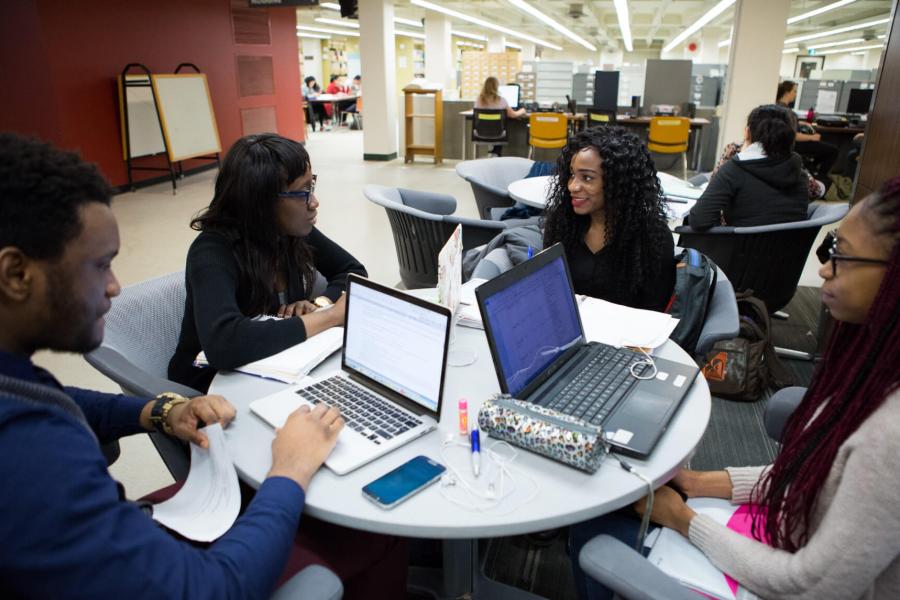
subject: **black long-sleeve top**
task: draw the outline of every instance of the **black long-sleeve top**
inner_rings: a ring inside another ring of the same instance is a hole
[[[665,223],[661,222],[659,226],[665,229],[665,235],[660,237],[663,241],[661,247],[648,249],[659,262],[660,268],[657,275],[651,279],[647,273],[634,272],[630,275],[640,280],[635,293],[628,293],[618,289],[613,285],[615,268],[609,246],[605,247],[594,253],[582,242],[574,252],[566,252],[575,293],[589,296],[632,307],[657,311],[664,311],[671,299],[675,282],[674,241]]]
[[[187,296],[179,341],[168,368],[169,379],[202,391],[207,390],[217,370],[228,370],[270,356],[304,341],[307,337],[304,324],[300,318],[259,321],[247,309],[250,298],[250,288],[241,282],[239,266],[233,251],[234,242],[221,233],[207,231],[200,234],[191,245],[187,256],[185,279]],[[328,281],[324,295],[334,302],[346,288],[346,278],[349,273],[367,275],[364,266],[345,250],[314,228],[305,241],[312,251],[314,266]],[[309,298],[311,290],[306,290],[299,270],[292,261],[288,261],[287,286],[285,293],[285,304]],[[205,353],[210,366],[206,368],[193,367],[193,361],[202,349]],[[280,305],[273,291],[273,305]]]

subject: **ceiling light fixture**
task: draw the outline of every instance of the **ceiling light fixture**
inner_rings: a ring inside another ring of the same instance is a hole
[[[332,10],[339,11],[341,10],[340,5],[337,3],[328,2],[324,2],[319,4],[320,7]]]
[[[722,0],[712,8],[695,22],[689,26],[663,48],[664,53],[670,51],[684,41],[693,34],[733,5],[736,0]]]
[[[394,17],[393,22],[402,24],[419,28],[424,28],[424,25],[421,20],[408,19],[399,17]]]
[[[841,0],[827,5],[790,18],[787,20],[787,24],[792,24],[812,17],[847,5],[857,1],[855,0]]]
[[[423,0],[410,0],[410,4],[423,8],[448,15],[464,21],[472,23],[488,29],[501,32],[516,38],[523,39],[554,50],[562,50],[561,47],[538,38],[500,26],[479,18],[467,15],[451,9]]]
[[[876,44],[872,45],[851,48],[827,50],[817,53],[817,55],[826,55],[840,53],[846,53],[860,51],[864,51],[874,49],[879,49],[883,48],[883,44]]]
[[[394,34],[397,35],[404,36],[417,39],[425,39],[426,37],[424,34],[416,32],[412,32],[394,29]]]
[[[619,28],[623,38],[623,42],[627,51],[633,51],[633,47],[632,36],[630,26],[630,20],[628,8],[626,0],[614,0],[614,4],[618,19]]]
[[[836,35],[847,32],[852,31],[869,28],[890,22],[889,17],[853,25],[846,26],[822,32],[812,34],[808,34],[786,39],[784,44],[789,44]]]
[[[317,27],[308,26],[304,26],[298,25],[297,30],[333,34],[346,36],[359,37],[360,35],[358,32],[349,30],[340,30]]]
[[[788,54],[797,53],[801,50],[800,49],[799,47],[795,47],[791,48],[787,48],[782,51],[782,54]]]
[[[506,0],[515,7],[529,14],[568,38],[580,45],[593,52],[597,51],[596,47],[561,24],[542,12],[527,3],[523,0]]]
[[[487,40],[486,36],[476,34],[472,34],[455,30],[451,30],[451,35],[457,37],[476,40],[483,41]]]
[[[298,31],[297,34],[298,37],[310,38],[319,39],[331,39],[331,35],[322,35]]]
[[[812,45],[808,45],[808,49],[814,50],[817,49],[857,43],[863,43],[866,41],[862,38],[855,38],[836,42],[825,43]]]
[[[522,50],[524,46],[510,42],[505,42],[504,44],[506,47],[513,48],[518,50]]]
[[[730,45],[732,40],[729,38],[718,43],[718,47],[720,48],[725,47]]]
[[[336,19],[320,17],[314,19],[315,22],[324,23],[324,24],[333,25],[357,29],[360,27],[358,23]]]

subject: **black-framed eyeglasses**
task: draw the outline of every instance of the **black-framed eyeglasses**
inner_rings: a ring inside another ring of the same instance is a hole
[[[315,190],[317,175],[313,174],[309,188],[304,190],[279,192],[279,197],[298,199],[301,199],[305,201],[307,208],[309,208],[310,199]]]
[[[831,231],[826,236],[821,244],[816,251],[816,255],[822,265],[831,260],[832,271],[833,275],[837,276],[837,264],[841,261],[855,262],[871,264],[884,265],[888,264],[888,260],[842,255],[837,253],[837,231]]]

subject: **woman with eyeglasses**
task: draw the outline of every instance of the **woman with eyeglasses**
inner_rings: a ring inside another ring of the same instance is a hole
[[[705,553],[714,565],[763,598],[886,600],[900,598],[900,435],[900,267],[900,177],[895,178],[853,207],[834,235],[830,235],[816,254],[822,262],[822,301],[838,322],[805,396],[785,425],[780,453],[768,467],[743,467],[714,472],[680,471],[669,484],[657,490],[650,520],[680,532]],[[737,504],[756,504],[751,540],[704,516],[694,513],[676,489],[688,497],[721,497]],[[623,540],[633,544],[638,522],[616,513],[573,528],[573,557],[594,534],[616,531]],[[583,598],[611,598],[610,591],[587,579],[579,568],[574,566]],[[634,508],[641,513],[646,503],[640,500]]]
[[[350,272],[366,276],[364,265],[315,227],[319,201],[315,194],[315,180],[309,156],[302,144],[273,134],[247,136],[237,141],[228,152],[216,181],[213,201],[190,225],[200,232],[187,253],[185,281],[187,294],[180,338],[168,370],[170,379],[205,392],[217,370],[231,369],[276,354],[329,328],[343,324],[345,279]],[[204,369],[193,366],[194,359],[203,349],[210,366]],[[257,320],[261,315],[274,315],[281,320]]]
[[[584,130],[572,137],[562,151],[557,163],[558,177],[552,179],[550,193],[544,220],[544,248],[561,241],[564,246],[575,293],[582,294],[633,307],[659,311],[665,310],[673,293],[675,277],[674,242],[668,228],[663,197],[655,166],[645,145],[637,136],[620,127],[597,127]]]

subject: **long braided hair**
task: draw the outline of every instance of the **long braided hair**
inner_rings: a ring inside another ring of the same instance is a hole
[[[604,127],[587,128],[571,138],[560,154],[557,164],[558,177],[552,178],[544,221],[544,248],[561,241],[570,256],[579,248],[590,225],[591,215],[577,215],[573,209],[568,185],[572,172],[571,163],[576,154],[582,150],[592,147],[598,152],[602,162],[602,172],[606,238],[614,266],[615,280],[610,282],[611,298],[627,297],[635,292],[643,281],[652,281],[661,271],[660,251],[664,248],[663,237],[671,235],[667,227],[664,199],[654,163],[645,145],[636,135],[621,127]]]
[[[864,199],[862,209],[878,235],[886,236],[893,244],[888,265],[878,292],[863,324],[839,323],[833,333],[821,363],[803,400],[788,421],[783,434],[784,445],[767,476],[762,479],[754,492],[762,508],[753,524],[753,534],[756,539],[767,539],[772,546],[793,552],[807,544],[811,515],[840,447],[900,384],[900,279],[900,177],[894,177],[878,191]]]

